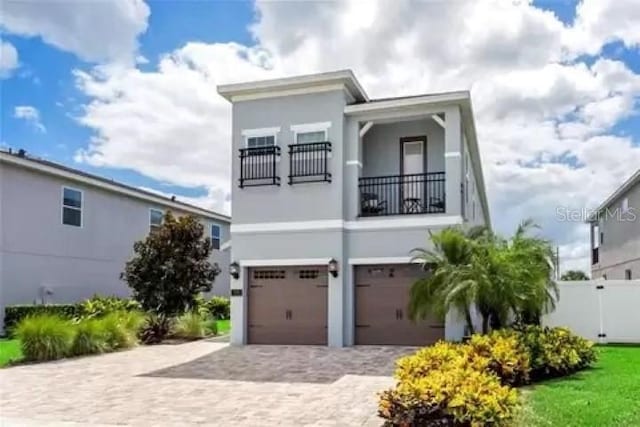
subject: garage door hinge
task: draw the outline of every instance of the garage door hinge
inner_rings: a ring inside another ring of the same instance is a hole
[[[607,335],[604,333],[599,333],[598,336],[598,338],[605,338]]]

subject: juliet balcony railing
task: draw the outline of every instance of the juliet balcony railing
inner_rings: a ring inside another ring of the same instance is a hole
[[[592,248],[592,264],[598,264],[599,262],[599,248]]]
[[[277,146],[268,146],[264,147],[240,148],[240,173],[239,184],[240,188],[256,186],[275,185],[280,185],[279,166],[279,161],[281,149]]]
[[[331,182],[331,174],[329,171],[329,160],[331,152],[331,142],[314,142],[316,143],[293,144],[289,145],[289,184],[317,182]]]
[[[445,172],[431,172],[431,173],[367,177],[359,178],[359,189],[361,210],[359,215],[365,217],[376,216],[445,213]]]

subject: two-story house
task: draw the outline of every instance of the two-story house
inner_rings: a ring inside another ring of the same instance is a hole
[[[133,254],[133,242],[145,238],[151,230],[160,225],[165,211],[169,210],[176,215],[192,214],[199,218],[205,229],[205,235],[212,237],[213,251],[211,261],[218,263],[222,271],[215,281],[212,293],[227,296],[229,291],[228,267],[230,258],[228,248],[230,217],[169,198],[28,155],[22,149],[18,152],[0,151],[0,326],[4,318],[3,310],[6,305],[20,304],[72,302],[88,298],[95,294],[129,296],[129,287],[119,278],[126,262]]]
[[[596,279],[606,279],[629,280],[640,278],[640,169],[606,199],[589,217],[591,241],[591,278]]]
[[[428,231],[461,224],[490,225],[490,220],[469,92],[455,92],[371,100],[350,70],[280,79],[219,86],[217,91],[232,103],[232,261],[233,277],[231,281],[232,343],[317,344],[339,347],[357,344],[413,345],[429,343],[441,338],[458,339],[464,335],[463,322],[452,314],[445,321],[434,318],[415,323],[408,319],[407,308],[410,287],[423,272],[410,261],[410,249],[430,246]]]

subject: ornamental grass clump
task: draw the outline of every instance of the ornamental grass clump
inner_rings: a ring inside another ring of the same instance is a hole
[[[103,322],[97,319],[87,319],[79,321],[75,326],[76,331],[71,348],[71,354],[75,356],[103,353],[110,350],[107,340],[108,336]]]
[[[195,312],[189,312],[182,315],[176,319],[172,335],[177,338],[186,339],[199,339],[205,337],[207,334],[207,318],[194,311]]]
[[[143,320],[139,315],[132,312],[125,312],[117,311],[107,315],[99,320],[105,329],[106,337],[106,341],[110,349],[114,350],[125,349],[133,347],[138,343],[137,336],[141,324]]]
[[[16,337],[20,340],[22,351],[26,360],[33,361],[43,361],[59,359],[70,355],[71,349],[75,334],[75,327],[69,320],[53,314],[44,314],[40,315],[30,316],[21,320],[16,327],[14,332]]]

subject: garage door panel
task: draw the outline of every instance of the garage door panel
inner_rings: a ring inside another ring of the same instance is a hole
[[[327,275],[326,266],[312,267],[302,267],[252,268],[249,273],[249,285],[248,342],[255,344],[309,344],[324,345],[327,341]]]
[[[410,289],[412,285],[422,274],[418,266],[412,265],[356,266],[356,332],[356,344],[373,345],[428,345],[444,337],[444,330],[442,322],[433,317],[422,321],[414,322],[409,319],[408,308]]]

